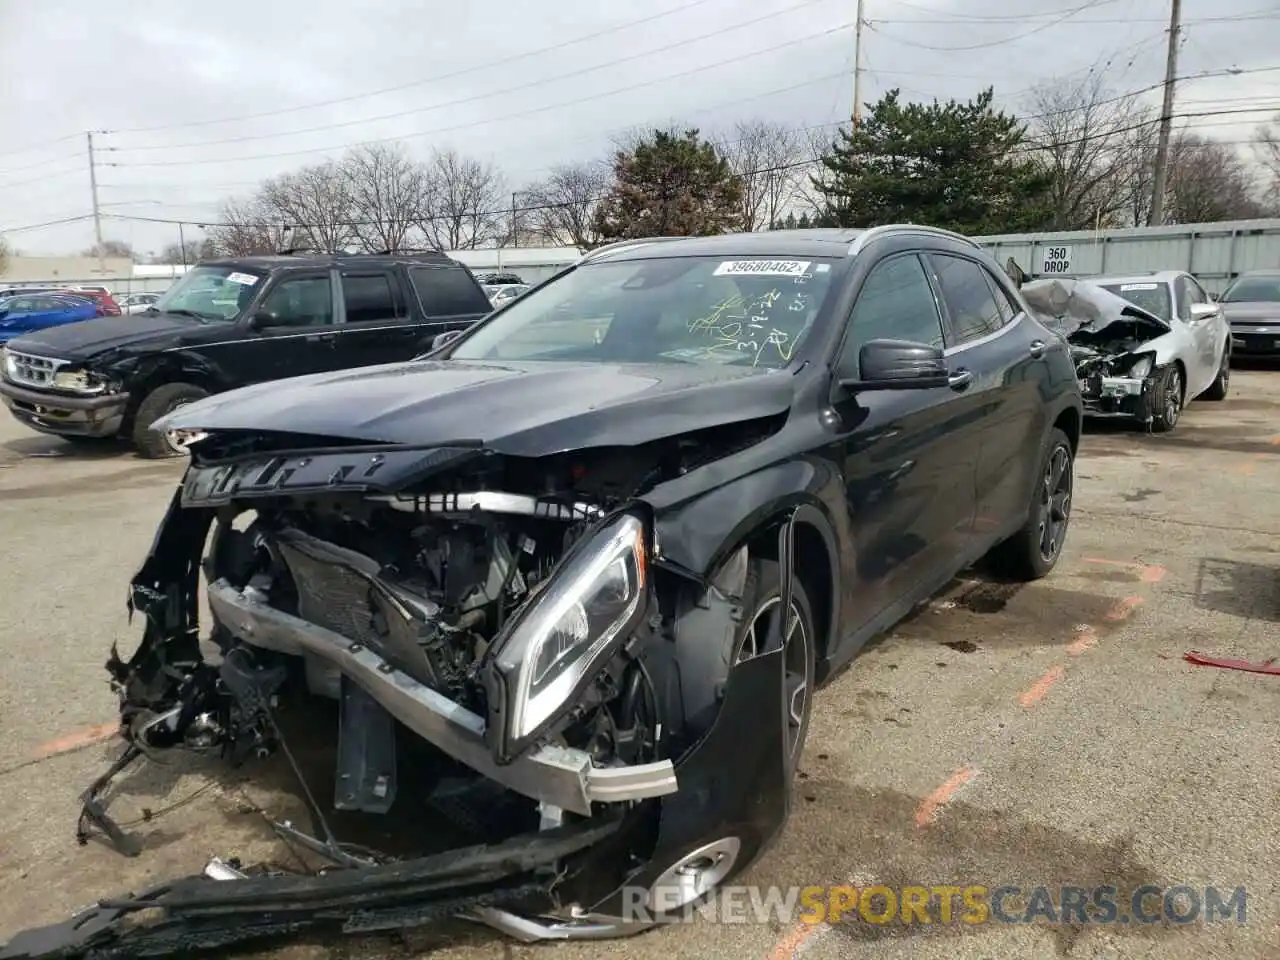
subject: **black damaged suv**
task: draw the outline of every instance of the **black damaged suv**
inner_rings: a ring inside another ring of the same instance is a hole
[[[482,289],[465,267],[441,253],[376,255],[287,255],[206,261],[188,272],[146,313],[66,325],[10,340],[0,379],[0,394],[16,419],[35,430],[75,441],[126,438],[146,457],[159,458],[183,452],[176,440],[149,429],[152,422],[186,403],[231,389],[288,377],[411,359],[429,348],[437,334],[465,328],[493,309]]]

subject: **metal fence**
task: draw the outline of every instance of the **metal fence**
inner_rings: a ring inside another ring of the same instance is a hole
[[[1076,278],[1167,270],[1183,270],[1197,277],[1210,292],[1221,292],[1236,275],[1252,269],[1280,268],[1280,219],[1269,219],[1160,227],[1002,235],[974,238],[1003,265],[1011,256],[1022,269],[1034,277],[1061,277]]]

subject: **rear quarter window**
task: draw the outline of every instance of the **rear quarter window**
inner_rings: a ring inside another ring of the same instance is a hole
[[[473,314],[486,314],[492,310],[492,306],[480,287],[469,273],[461,268],[426,266],[413,266],[408,272],[416,297],[426,317],[446,317]]]

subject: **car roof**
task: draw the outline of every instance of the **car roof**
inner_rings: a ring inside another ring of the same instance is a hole
[[[743,232],[694,237],[661,237],[624,241],[597,248],[583,257],[583,262],[652,259],[675,256],[718,256],[813,257],[842,258],[854,255],[872,240],[902,234],[925,234],[952,244],[960,243],[978,250],[980,246],[972,239],[950,231],[918,224],[886,224],[870,228],[814,228]]]
[[[197,266],[242,267],[266,271],[290,267],[364,265],[422,264],[426,263],[450,266],[462,266],[439,251],[423,251],[383,254],[348,254],[284,253],[273,255],[212,259],[201,261]]]

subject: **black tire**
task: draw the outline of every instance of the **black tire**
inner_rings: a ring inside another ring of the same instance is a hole
[[[1185,401],[1185,384],[1181,369],[1177,364],[1170,364],[1160,375],[1152,401],[1153,405],[1151,427],[1152,433],[1167,433],[1173,431],[1179,421]]]
[[[1074,478],[1074,456],[1069,439],[1063,431],[1053,428],[1041,456],[1027,522],[1016,534],[996,546],[987,557],[994,573],[1015,581],[1031,581],[1044,577],[1055,567],[1063,548],[1069,524]],[[1061,464],[1061,475],[1052,473]]]
[[[132,435],[134,446],[142,457],[149,459],[162,459],[181,455],[182,451],[172,446],[164,435],[151,429],[151,424],[179,407],[208,396],[206,391],[194,385],[185,383],[167,383],[155,388],[143,399],[135,414]]]
[[[1211,401],[1221,401],[1226,399],[1229,390],[1230,368],[1230,350],[1225,348],[1218,375],[1208,389],[1199,398]]]
[[[793,676],[798,683],[803,669],[804,696],[797,716],[787,707],[795,725],[788,733],[792,737],[789,771],[793,775],[802,753],[810,718],[816,663],[816,631],[812,607],[800,579],[792,577],[792,609],[798,616],[793,640],[803,637],[804,643],[803,652],[797,651],[794,662],[788,656],[788,690]],[[767,613],[770,605],[779,605],[781,596],[780,566],[775,562],[761,559],[750,562],[743,594],[744,615],[734,640],[732,662],[736,664],[743,659],[766,651],[760,648],[765,641],[753,629],[762,615]],[[754,649],[747,649],[750,642]]]

